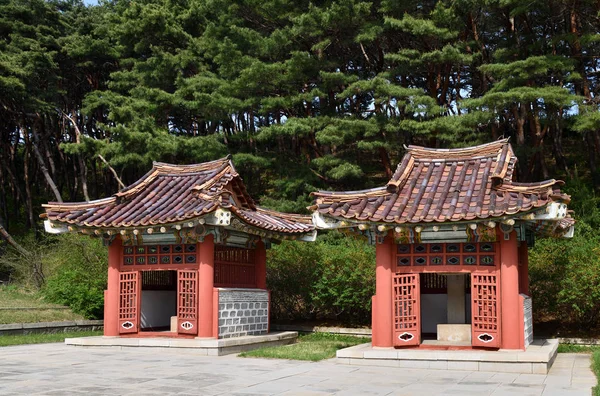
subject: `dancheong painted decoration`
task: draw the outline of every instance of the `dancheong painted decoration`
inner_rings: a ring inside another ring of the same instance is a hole
[[[314,193],[313,222],[318,229],[335,229],[364,238],[376,246],[376,294],[373,298],[373,345],[380,347],[417,347],[424,344],[484,348],[525,349],[531,341],[532,333],[524,328],[530,300],[528,285],[528,249],[538,237],[571,237],[575,224],[567,208],[570,197],[560,191],[561,181],[551,180],[535,183],[519,183],[514,180],[517,159],[507,139],[479,146],[460,149],[438,149],[410,146],[392,177],[385,186],[361,191],[340,192],[320,191]]]
[[[317,229],[335,229],[364,239],[376,247],[376,293],[373,297],[373,346],[380,347],[415,348],[427,344],[468,348],[525,349],[532,340],[530,300],[528,282],[528,249],[539,237],[571,237],[575,223],[567,208],[570,197],[560,191],[561,181],[551,180],[535,183],[519,183],[514,180],[517,159],[507,139],[463,149],[434,149],[411,146],[386,186],[362,191],[341,192],[315,191],[312,217],[272,211],[256,207],[229,158],[195,165],[175,165],[158,163],[139,181],[108,198],[80,203],[50,203],[45,206],[45,228],[50,233],[75,232],[101,238],[109,245],[108,288],[105,293],[105,335],[125,337],[164,334],[172,336],[226,338],[266,333],[269,328],[269,293],[266,287],[266,251],[272,240],[291,239],[314,242]]]
[[[88,202],[66,203],[49,203],[45,206],[45,228],[49,233],[75,232],[104,239],[109,248],[108,288],[105,293],[104,333],[108,336],[154,336],[227,338],[267,333],[269,327],[268,316],[270,296],[266,286],[266,250],[273,240],[291,239],[313,241],[316,233],[311,217],[277,212],[258,207],[250,196],[229,158],[193,165],[175,165],[158,163],[140,180],[108,198]],[[235,309],[240,306],[260,306],[261,310]]]

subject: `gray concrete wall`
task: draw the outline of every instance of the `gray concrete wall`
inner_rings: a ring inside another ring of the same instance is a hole
[[[524,336],[525,348],[530,345],[533,341],[533,329],[532,306],[532,302],[531,297],[521,294],[524,298],[523,304],[524,320]]]
[[[269,309],[269,294],[267,290],[257,289],[219,288],[219,338],[230,338],[251,335],[256,335],[267,334],[268,330]]]
[[[422,332],[427,333],[437,333],[437,325],[447,323],[448,307],[448,298],[447,294],[421,294],[421,324]]]
[[[157,290],[143,290],[141,297],[141,328],[155,327],[169,327],[171,316],[177,316],[177,293],[175,290],[171,291]]]
[[[448,298],[447,294],[421,294],[421,314],[422,332],[427,333],[437,333],[437,324],[443,324],[447,323],[448,309]],[[467,324],[471,324],[471,294],[467,292],[464,296],[465,317],[463,323]]]

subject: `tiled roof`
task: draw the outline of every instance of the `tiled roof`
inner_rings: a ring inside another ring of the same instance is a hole
[[[298,234],[310,232],[314,229],[309,216],[293,215],[257,208],[254,202],[247,192],[241,178],[228,157],[214,161],[192,165],[176,165],[161,163],[154,163],[152,169],[138,181],[110,197],[90,202],[63,203],[51,202],[43,206],[50,221],[83,227],[100,228],[124,228],[147,227],[167,225],[197,218],[215,211],[220,208],[226,208],[230,210],[248,225],[278,233]]]
[[[313,193],[315,204],[310,208],[331,217],[362,221],[392,223],[453,222],[500,217],[525,212],[542,207],[554,201],[569,202],[570,197],[560,192],[561,181],[549,180],[537,183],[518,183],[512,181],[517,159],[507,139],[478,146],[461,149],[433,149],[409,145],[407,152],[390,180],[385,187],[349,192],[333,192],[321,191]]]

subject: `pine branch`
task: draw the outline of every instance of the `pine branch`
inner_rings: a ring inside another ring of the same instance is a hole
[[[123,183],[114,169],[114,168],[111,167],[106,159],[100,154],[98,154],[98,156],[104,163],[109,169],[112,173],[117,181],[121,189],[124,189],[125,187],[124,183]]]
[[[36,141],[36,137],[34,134],[34,138],[31,142],[32,147],[35,155],[38,160],[39,165],[42,172],[47,182],[54,194],[58,202],[62,203],[63,200],[59,191],[46,166],[42,155],[37,145]]]
[[[1,224],[0,227],[0,236],[7,241],[7,243],[17,250],[19,253],[26,257],[28,257],[32,254],[24,248],[17,242],[11,236]]]

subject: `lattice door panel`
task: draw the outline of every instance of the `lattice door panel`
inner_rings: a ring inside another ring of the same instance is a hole
[[[139,299],[140,295],[139,290],[139,272],[136,271],[132,272],[120,272],[119,293],[119,332],[122,334],[133,333],[137,333],[139,329]]]
[[[395,274],[393,277],[392,288],[393,286],[394,344],[396,346],[400,346],[419,345],[421,333],[420,306],[419,274]]]
[[[194,270],[178,270],[178,304],[177,308],[178,316],[178,333],[187,334],[198,334],[198,271]]]
[[[472,346],[500,348],[500,332],[501,328],[500,313],[499,276],[496,274],[484,273],[473,273],[471,282],[472,294]]]

